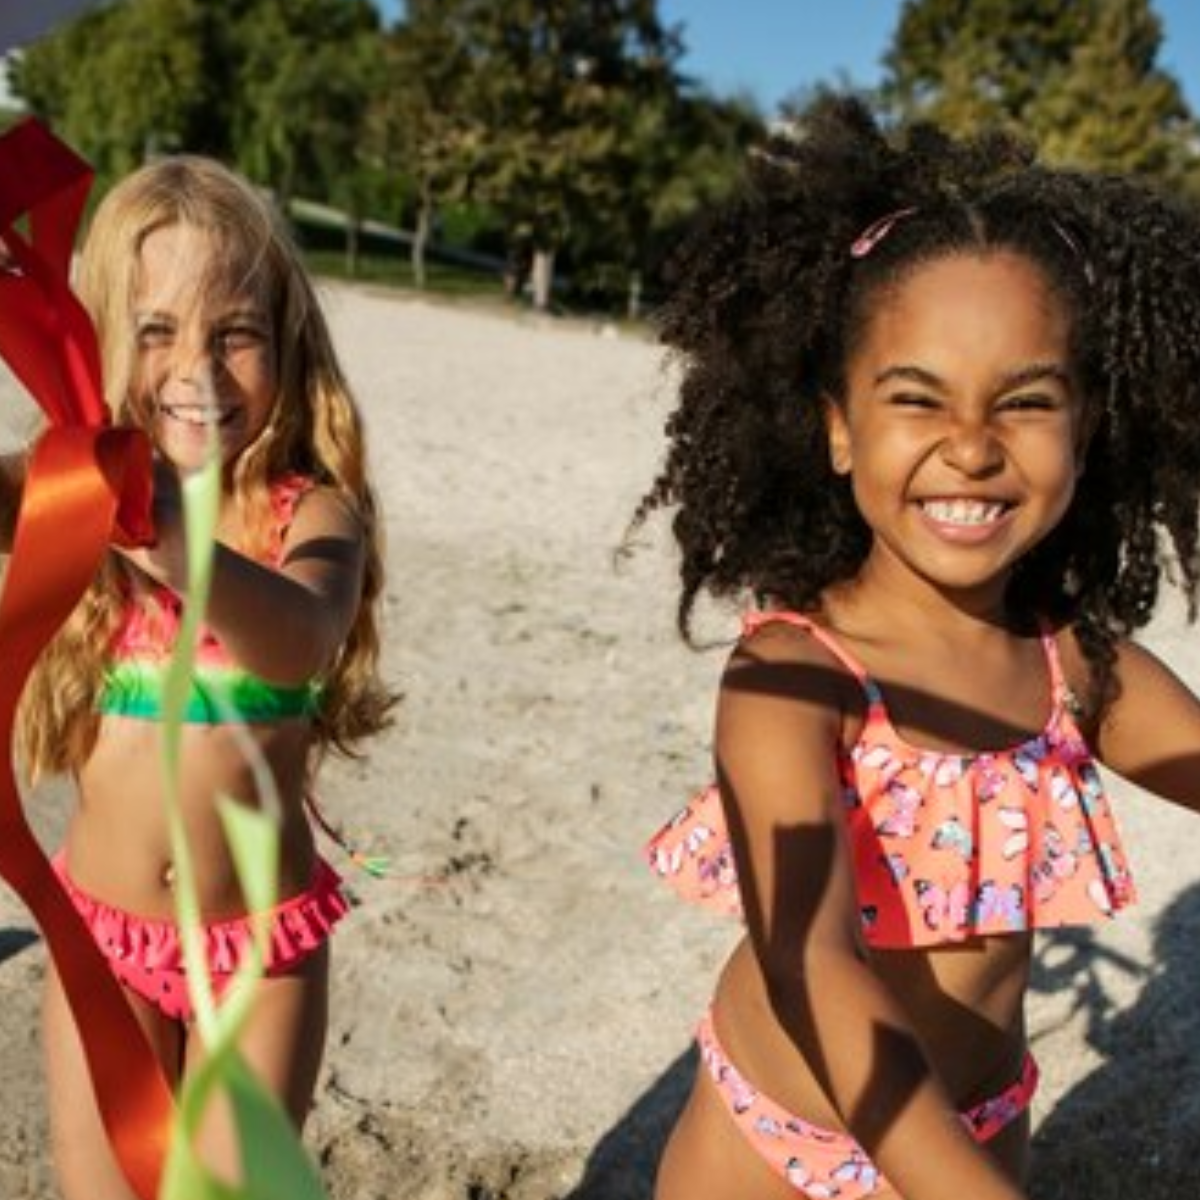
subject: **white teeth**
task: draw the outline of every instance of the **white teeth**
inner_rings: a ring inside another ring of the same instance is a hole
[[[940,523],[967,526],[978,526],[990,523],[998,519],[1004,511],[1004,504],[996,502],[986,502],[963,499],[924,501],[922,507],[924,512],[932,519]]]
[[[166,416],[186,424],[200,427],[212,424],[221,425],[233,416],[232,410],[222,410],[218,407],[207,405],[164,405],[160,409]]]

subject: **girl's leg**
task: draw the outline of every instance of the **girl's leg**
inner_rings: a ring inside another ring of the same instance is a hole
[[[668,1141],[658,1172],[654,1200],[794,1200],[800,1193],[787,1184],[757,1155],[737,1128],[706,1071],[699,1069],[691,1095]],[[1022,1182],[1027,1175],[1031,1120],[1027,1110],[1002,1130],[986,1145],[1013,1178]],[[901,1200],[891,1188],[871,1192],[871,1200]]]
[[[755,1152],[735,1125],[705,1070],[700,1067],[690,1097],[672,1133],[660,1163],[656,1181],[655,1200],[795,1200],[798,1194]]]
[[[309,1111],[323,1055],[328,1016],[329,947],[327,943],[297,966],[295,974],[260,980],[250,1017],[240,1039],[240,1049],[245,1060],[269,1092],[278,1097],[299,1131]],[[215,1095],[202,1126],[198,1148],[204,1160],[218,1176],[232,1183],[239,1180],[240,1164],[237,1136],[227,1098]],[[185,1072],[203,1059],[204,1049],[198,1031],[192,1028],[185,1054]]]
[[[63,1200],[136,1200],[115,1160],[99,1114],[79,1034],[53,963],[48,960],[43,1006],[43,1050],[46,1069],[52,1152]],[[164,1068],[169,1083],[173,1086],[178,1078],[183,1048],[183,1028],[148,1002],[126,989],[126,997]]]

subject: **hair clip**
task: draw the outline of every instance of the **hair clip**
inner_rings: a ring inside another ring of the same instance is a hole
[[[883,216],[864,229],[852,243],[850,247],[850,256],[856,259],[860,259],[868,255],[877,244],[884,239],[898,221],[914,214],[919,210],[915,207],[907,207]]]

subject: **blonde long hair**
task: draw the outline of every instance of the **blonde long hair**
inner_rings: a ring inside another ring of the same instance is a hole
[[[214,160],[184,154],[143,166],[116,186],[97,208],[81,255],[78,290],[94,321],[104,368],[106,398],[116,424],[153,430],[152,399],[138,393],[134,308],[143,242],[153,231],[177,225],[202,232],[210,249],[202,279],[188,282],[195,290],[236,288],[262,297],[273,322],[278,396],[265,430],[236,460],[231,487],[246,529],[261,531],[262,544],[242,547],[251,554],[264,550],[269,520],[269,484],[296,471],[338,491],[357,514],[364,531],[366,554],[362,594],[357,616],[338,658],[325,677],[322,712],[316,721],[316,747],[354,755],[358,741],[386,726],[397,697],[379,680],[377,608],[383,581],[377,506],[368,476],[361,418],[337,360],[325,319],[294,245],[272,202],[243,178]],[[56,639],[43,655],[23,699],[19,725],[21,757],[32,778],[79,768],[94,746],[99,724],[96,703],[114,632],[129,595],[128,570],[111,556]]]

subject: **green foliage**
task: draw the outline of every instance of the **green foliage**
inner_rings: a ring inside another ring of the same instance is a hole
[[[380,86],[382,62],[376,9],[366,0],[259,0],[246,12],[240,28],[244,47],[234,139],[240,166],[253,177],[272,183],[283,203],[302,187],[311,194],[314,182],[327,198],[339,200],[357,212],[364,187],[357,153],[370,99]]]
[[[459,141],[459,179],[468,181],[471,194],[496,210],[507,233],[510,258],[518,262],[532,254],[565,254],[578,286],[608,294],[652,267],[663,238],[676,230],[683,214],[720,192],[734,174],[746,142],[762,132],[761,120],[744,105],[720,103],[685,90],[676,68],[683,49],[680,34],[661,23],[653,0],[440,0],[441,18],[452,20],[457,43],[470,65],[459,77],[459,97],[472,122]]]
[[[1197,172],[1199,130],[1175,79],[1157,65],[1163,29],[1148,0],[1080,0],[1068,5],[1052,0],[906,0],[886,66],[883,99],[899,119],[930,118],[961,134],[988,124],[1010,124],[1032,136],[1047,161],[1067,165],[1134,172],[1185,185]]]
[[[138,5],[111,5],[88,11],[78,20],[61,27],[61,31],[28,48],[13,67],[12,90],[24,98],[32,110],[52,122],[69,141],[83,148],[100,170],[110,174],[125,172],[153,150],[175,148],[189,140],[190,113],[202,104],[203,64],[197,52],[198,0],[139,0]]]
[[[657,20],[654,3],[643,0],[459,0],[459,37],[475,67],[466,81],[467,100],[477,128],[469,148],[468,172],[475,192],[500,211],[511,236],[537,249],[555,249],[565,241],[574,226],[596,211],[610,212],[619,207],[627,165],[626,136],[637,136],[633,125],[640,109],[668,104],[674,89],[674,64],[680,48]]]
[[[403,19],[384,31],[371,0],[108,0],[28,48],[13,72],[13,91],[89,158],[104,182],[123,174],[151,153],[179,150],[211,154],[275,190],[283,206],[296,196],[332,204],[350,215],[343,227],[352,266],[365,216],[414,227],[412,272],[421,281],[426,247],[438,230],[438,212],[449,209],[480,214],[468,241],[514,262],[557,256],[590,298],[614,295],[653,274],[665,246],[697,209],[720,195],[736,176],[746,145],[762,136],[762,118],[748,101],[721,101],[692,88],[676,69],[683,47],[680,33],[659,21],[656,0],[407,0]]]
[[[589,303],[609,307],[629,301],[630,286],[640,285],[652,301],[661,263],[698,212],[724,197],[738,177],[747,147],[763,137],[762,117],[752,103],[742,97],[723,101],[703,93],[682,93],[665,103],[639,105],[630,113],[622,145],[625,161],[619,170],[625,183],[617,204],[578,224],[568,249],[573,291],[583,293]]]
[[[368,98],[377,87],[378,17],[369,0],[123,0],[91,9],[26,49],[13,71],[12,90],[86,155],[104,177],[119,176],[154,152],[184,150],[215,155],[287,193],[297,180],[330,197],[356,183],[355,151]]]

